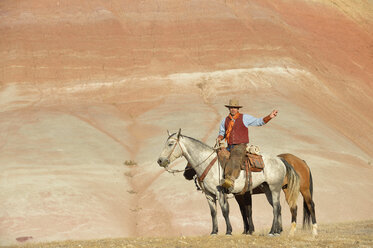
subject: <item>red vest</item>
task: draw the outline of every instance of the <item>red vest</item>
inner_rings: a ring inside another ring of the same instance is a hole
[[[245,143],[249,143],[248,128],[244,125],[243,120],[243,114],[240,114],[240,115],[236,120],[233,126],[232,130],[230,134],[229,141],[228,145]],[[232,120],[227,116],[225,122],[225,130],[227,130],[229,122]]]

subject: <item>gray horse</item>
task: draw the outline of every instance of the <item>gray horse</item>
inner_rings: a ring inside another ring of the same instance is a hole
[[[222,176],[222,169],[216,159],[216,151],[211,147],[193,138],[182,135],[180,131],[169,136],[157,162],[162,167],[167,168],[169,164],[178,158],[184,156],[190,165],[196,172],[199,178],[211,211],[212,223],[212,230],[211,234],[217,234],[218,230],[216,204],[216,200],[218,200],[224,217],[226,222],[226,234],[231,235],[232,229],[229,218],[229,206],[226,194],[221,190],[220,183]],[[280,194],[285,176],[288,176],[288,189],[291,193],[292,202],[296,203],[299,192],[299,180],[298,176],[293,169],[286,166],[278,156],[267,156],[263,155],[263,159],[265,166],[264,171],[252,173],[252,187],[255,188],[262,184],[267,186],[262,188],[270,198],[273,208],[273,220],[272,227],[270,231],[270,235],[279,235],[282,231],[282,224],[280,200]],[[235,183],[232,193],[235,194],[241,193],[245,185],[245,173],[242,171]]]

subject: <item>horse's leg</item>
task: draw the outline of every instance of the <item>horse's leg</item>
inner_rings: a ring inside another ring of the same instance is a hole
[[[245,195],[245,204],[248,216],[247,216],[249,224],[249,234],[251,235],[254,231],[255,230],[252,217],[252,195],[248,192],[246,192]]]
[[[274,219],[273,224],[272,234],[279,235],[282,231],[282,218],[281,213],[280,196],[280,192],[281,188],[277,190],[273,189],[270,191],[272,192],[273,208]]]
[[[212,220],[212,230],[211,235],[217,234],[218,232],[217,212],[216,205],[216,198],[215,196],[207,195],[206,193],[206,198],[208,202],[210,209]]]
[[[311,200],[311,210],[312,208],[311,212],[312,224],[313,222],[312,232],[313,236],[317,236],[318,235],[317,226],[315,211],[315,205],[312,199]]]
[[[296,226],[297,210],[297,206],[290,208],[291,213],[292,217],[291,224],[292,222],[291,227],[291,229],[289,235],[290,236],[294,236],[296,230]]]
[[[222,212],[223,215],[225,219],[226,225],[226,235],[231,235],[232,231],[232,228],[229,217],[229,205],[227,197],[227,195],[221,192],[220,193],[219,198],[219,202]]]
[[[291,219],[291,229],[289,233],[289,236],[294,236],[294,234],[296,230],[297,213],[297,205],[290,207],[290,211],[292,216]],[[289,195],[288,197],[289,192],[287,188],[283,189],[285,196],[285,198],[289,206],[290,206],[289,201],[288,203]]]
[[[313,183],[311,171],[310,170],[309,176],[310,180],[309,187],[310,196],[311,204],[310,202],[311,210],[310,208],[312,221],[313,227],[312,232],[313,236],[314,236],[318,235],[317,228],[316,218],[315,209],[315,205],[313,201]]]
[[[282,231],[282,219],[281,214],[280,195],[281,187],[280,187],[268,186],[270,187],[265,187],[265,194],[267,198],[267,199],[272,206],[273,208],[273,221],[271,229],[269,234],[272,235],[279,235]]]
[[[315,237],[318,233],[317,232],[317,227],[315,209],[315,205],[313,201],[313,184],[312,175],[310,171],[309,170],[309,175],[308,180],[306,185],[308,185],[302,189],[301,187],[301,193],[303,197],[303,228],[309,228],[310,224],[310,218],[312,218],[312,233]]]
[[[312,220],[312,233],[315,237],[318,234],[317,229],[316,217],[315,212],[315,205],[312,199],[312,197],[310,191],[307,190],[304,194],[303,196],[304,198],[304,211],[303,226],[306,227],[309,225],[309,220],[310,216]]]
[[[247,214],[246,209],[244,203],[244,196],[242,195],[235,195],[235,198],[240,208],[241,215],[243,220],[244,229],[243,234],[247,234],[249,229],[249,224],[247,220]]]
[[[243,234],[252,234],[254,231],[254,226],[252,218],[252,197],[250,193],[248,192],[247,192],[243,195],[235,195],[235,198],[237,202],[239,205],[243,221],[244,225],[244,229]]]

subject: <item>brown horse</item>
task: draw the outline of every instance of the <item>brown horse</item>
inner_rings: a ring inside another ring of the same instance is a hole
[[[310,219],[312,219],[312,233],[314,236],[317,235],[317,227],[315,211],[315,205],[313,201],[313,186],[312,175],[310,169],[304,160],[302,160],[296,156],[288,153],[284,154],[277,155],[284,161],[291,165],[297,173],[300,179],[300,191],[303,197],[303,228],[310,228]],[[294,234],[296,228],[297,206],[291,206],[289,205],[292,216],[292,227],[290,232],[290,236]],[[283,192],[284,190],[286,201],[288,198],[288,192],[286,187],[283,187]],[[287,180],[285,177],[284,185],[287,185]]]
[[[294,168],[300,179],[300,191],[303,197],[303,228],[310,228],[310,220],[312,217],[312,234],[317,236],[317,227],[315,211],[315,205],[313,201],[313,186],[312,175],[310,169],[304,160],[302,160],[294,155],[290,154],[282,154],[278,155],[284,163]],[[244,234],[252,234],[254,231],[254,227],[252,219],[252,197],[249,191],[242,195],[235,195],[235,199],[239,205],[244,224]],[[297,209],[296,203],[288,202],[291,197],[287,187],[287,178],[285,177],[282,188],[285,194],[285,197],[290,209],[292,217],[292,226],[289,235],[293,235],[296,229]],[[192,168],[187,166],[183,176],[188,180],[192,180],[196,173]],[[266,187],[269,187],[265,182],[253,190],[253,194],[261,194],[267,192]],[[266,194],[267,199],[272,206],[272,198],[270,194]]]

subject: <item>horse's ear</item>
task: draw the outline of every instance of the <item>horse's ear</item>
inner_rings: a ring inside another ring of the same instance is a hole
[[[181,133],[181,129],[180,127],[177,135],[177,139],[179,140]]]
[[[170,134],[169,130],[167,130],[168,138],[170,135]]]

